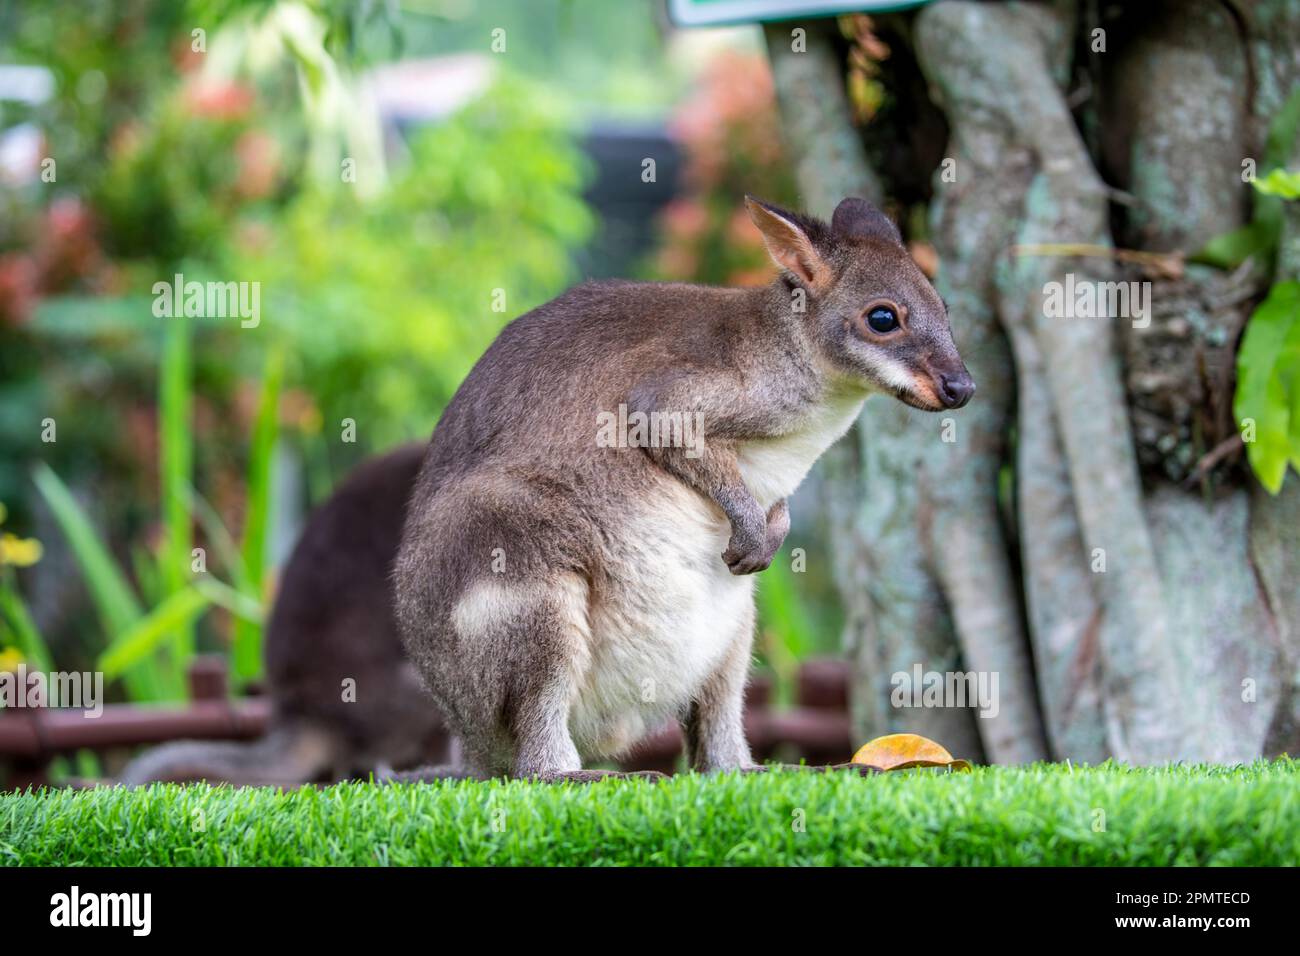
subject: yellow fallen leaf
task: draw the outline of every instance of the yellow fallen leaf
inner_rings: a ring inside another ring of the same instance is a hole
[[[898,770],[919,767],[946,767],[952,770],[967,771],[972,770],[972,765],[964,759],[954,759],[948,751],[936,742],[915,734],[899,733],[876,738],[861,747],[852,758],[852,763],[870,766],[882,771]]]

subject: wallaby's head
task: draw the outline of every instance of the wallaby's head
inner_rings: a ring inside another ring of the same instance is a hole
[[[830,367],[868,388],[889,393],[915,408],[934,411],[966,405],[976,388],[954,344],[943,301],[910,256],[893,221],[865,200],[849,197],[838,205],[829,226],[818,220],[781,209],[747,196],[748,213],[763,235],[768,250],[791,289],[792,307],[803,316],[820,355]]]

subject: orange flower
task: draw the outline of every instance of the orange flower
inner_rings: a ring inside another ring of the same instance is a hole
[[[657,264],[659,271],[668,278],[683,280],[693,276],[698,265],[698,258],[694,252],[688,248],[680,246],[668,246],[659,252]]]
[[[30,257],[20,253],[0,254],[0,323],[15,326],[25,323],[30,317],[35,306],[38,277],[38,270]]]
[[[279,166],[279,145],[272,136],[260,130],[249,130],[240,136],[235,145],[239,169],[236,193],[246,199],[258,199],[269,195],[274,189]]]
[[[726,230],[728,241],[738,247],[756,249],[761,247],[763,243],[761,234],[750,218],[746,208],[738,207],[731,216],[728,222]]]
[[[250,87],[232,82],[196,79],[186,85],[184,100],[186,107],[192,114],[209,118],[227,120],[238,119],[247,115],[254,103],[254,93]]]
[[[755,268],[732,272],[727,278],[727,285],[746,287],[755,287],[767,285],[773,278],[773,271],[769,268]]]
[[[688,199],[679,199],[672,200],[664,209],[662,214],[665,230],[676,240],[690,241],[702,236],[710,224],[707,210],[700,204]]]

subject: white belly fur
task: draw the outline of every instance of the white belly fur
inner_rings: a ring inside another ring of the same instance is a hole
[[[866,397],[861,393],[850,393],[815,407],[797,429],[779,437],[754,441],[741,446],[738,458],[741,474],[747,486],[764,509],[792,494],[807,474],[812,465],[828,447],[845,434],[860,412]]]
[[[668,718],[681,715],[700,686],[719,665],[739,628],[752,618],[753,576],[732,576],[721,558],[731,531],[721,511],[696,492],[667,477],[653,487],[610,550],[618,555],[610,595],[592,608],[590,654],[568,725],[580,752],[587,759],[616,755]]]
[[[590,652],[568,724],[580,753],[588,759],[617,755],[669,717],[680,716],[705,680],[717,669],[741,626],[752,626],[754,577],[732,575],[720,558],[730,538],[730,525],[719,508],[679,482],[666,477],[647,491],[641,507],[623,526],[625,532],[610,546],[619,563],[611,571],[611,595],[591,609]],[[747,486],[764,508],[794,492],[818,457],[853,424],[866,397],[858,392],[820,406],[792,433],[742,446],[739,464]]]

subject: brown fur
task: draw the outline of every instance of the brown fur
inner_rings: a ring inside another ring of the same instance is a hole
[[[128,786],[157,781],[209,780],[245,784],[289,785],[361,775],[390,766],[403,767],[446,757],[440,720],[404,654],[394,621],[390,574],[408,501],[424,451],[423,445],[408,445],[364,463],[311,515],[281,577],[267,627],[264,649],[269,692],[273,705],[272,728],[265,738],[251,743],[181,741],[147,751],[126,768],[120,779]],[[355,701],[344,700],[344,680],[355,680]]]
[[[850,199],[839,206],[831,225],[751,200],[749,209],[783,275],[758,291],[628,282],[587,283],[507,325],[461,386],[433,435],[411,504],[395,574],[398,616],[405,645],[464,746],[471,773],[569,778],[588,760],[617,756],[649,719],[669,712],[686,722],[694,767],[707,771],[752,765],[739,718],[754,612],[748,585],[727,577],[766,569],[789,526],[784,500],[816,455],[846,427],[866,394],[883,391],[928,411],[963,404],[974,389],[952,342],[943,303],[908,255],[892,222],[864,201]],[[632,412],[699,415],[706,443],[698,457],[683,447],[600,447],[596,417],[622,405]],[[864,324],[864,308],[882,300],[894,305],[904,324],[890,335],[875,335]]]

